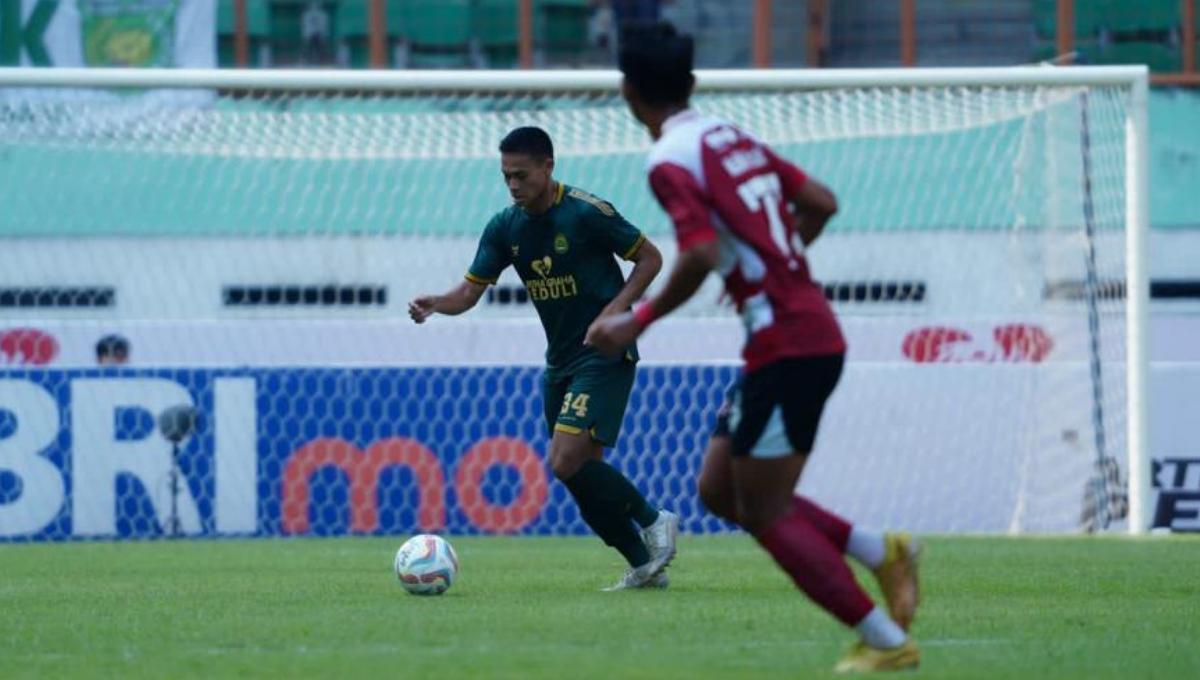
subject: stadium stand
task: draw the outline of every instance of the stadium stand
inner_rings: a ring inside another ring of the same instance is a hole
[[[1145,63],[1154,71],[1179,71],[1182,65],[1180,44],[1181,34],[1179,3],[1175,0],[1146,0],[1136,3],[1117,0],[1099,0],[1075,3],[1074,20],[1075,47],[1080,62],[1098,64]],[[1037,40],[1034,58],[1040,60],[1054,56],[1057,17],[1055,0],[1033,0],[1033,17]]]
[[[270,5],[265,2],[248,2],[246,13],[247,33],[249,44],[249,66],[267,67],[272,64],[271,46],[273,39],[270,23]],[[218,64],[223,67],[231,67],[236,65],[235,47],[236,27],[234,0],[218,0],[217,7]]]

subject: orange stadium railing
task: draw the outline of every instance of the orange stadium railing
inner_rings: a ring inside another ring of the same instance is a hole
[[[1197,0],[1179,0],[1180,70],[1175,72],[1157,72],[1152,75],[1153,85],[1200,86],[1200,73],[1197,69]],[[831,0],[808,0],[806,4],[807,18],[806,26],[797,27],[805,36],[805,61],[809,67],[825,66],[828,43]],[[772,66],[772,47],[771,40],[774,0],[749,0],[752,5],[751,57],[753,66],[764,69]],[[898,4],[899,63],[906,66],[916,66],[921,48],[918,38],[918,6],[922,0],[892,0]],[[361,0],[369,4],[369,67],[374,68],[387,68],[387,0]],[[534,0],[514,0],[514,10],[517,14],[518,39],[517,64],[523,68],[533,68],[535,64],[535,16]],[[1058,55],[1072,55],[1076,49],[1075,20],[1078,0],[1054,0],[1056,4],[1055,48]],[[250,65],[250,45],[247,26],[247,4],[253,0],[233,0],[235,33],[233,45],[234,63],[241,68]]]

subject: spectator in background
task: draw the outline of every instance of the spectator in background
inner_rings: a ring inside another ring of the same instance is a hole
[[[103,366],[120,366],[128,363],[130,349],[128,340],[119,335],[112,334],[101,337],[96,345],[96,356],[97,364]]]
[[[635,26],[647,21],[646,17],[658,16],[661,21],[673,25],[679,32],[696,36],[695,55],[696,66],[710,68],[743,68],[751,63],[751,44],[748,38],[752,32],[753,3],[737,3],[726,0],[590,0],[591,14],[588,25],[588,41],[593,51],[594,62],[604,64],[615,59],[619,47],[618,28],[631,22]]]
[[[303,45],[303,59],[305,63],[314,64],[326,63],[328,59],[328,53],[327,46],[329,41],[330,27],[330,18],[327,10],[316,1],[311,0],[301,15],[301,30]]]
[[[610,0],[613,12],[615,23],[622,36],[631,29],[641,28],[656,25],[660,20],[662,0]]]
[[[610,50],[614,58],[619,42],[619,37],[631,28],[650,26],[656,25],[660,21],[662,5],[671,4],[672,0],[591,0],[590,5],[593,11],[589,29],[589,35],[596,46]]]
[[[588,39],[591,46],[597,48],[614,58],[615,54],[612,49],[615,42],[613,38],[614,22],[612,9],[607,0],[589,0],[589,8],[591,13],[588,23]]]

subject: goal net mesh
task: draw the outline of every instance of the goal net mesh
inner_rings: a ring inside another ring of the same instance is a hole
[[[587,531],[564,488],[549,476],[538,373],[544,339],[520,280],[509,270],[472,313],[416,327],[406,320],[406,300],[454,286],[470,263],[482,226],[509,201],[499,170],[497,143],[514,126],[541,125],[555,140],[557,179],[608,200],[674,259],[672,228],[647,189],[644,166],[650,140],[615,92],[175,90],[131,91],[12,87],[0,90],[0,308],[0,539],[55,539],[83,536],[453,532],[581,533]],[[927,532],[1061,532],[1119,527],[1126,506],[1125,332],[1126,131],[1132,100],[1129,87],[876,87],[698,92],[693,105],[755,133],[835,191],[842,210],[807,254],[843,325],[850,345],[847,371],[827,409],[802,489],[857,522]],[[695,477],[723,390],[735,374],[742,331],[712,279],[680,313],[650,331],[619,444],[608,456],[656,503],[682,512],[687,531],[726,529],[696,499]],[[154,419],[178,403],[196,408],[196,425],[175,451]],[[126,344],[126,364],[97,366],[98,342],[113,335]]]

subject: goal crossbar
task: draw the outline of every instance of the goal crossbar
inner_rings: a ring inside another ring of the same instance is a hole
[[[21,86],[115,88],[214,88],[236,90],[368,90],[405,92],[471,91],[476,92],[527,91],[581,92],[611,90],[620,85],[620,72],[609,70],[542,71],[430,70],[383,71],[231,69],[0,68],[0,87]],[[1146,66],[1025,66],[1017,67],[842,69],[718,70],[696,70],[698,91],[825,89],[871,87],[939,87],[1100,86],[1131,85],[1149,80]]]

